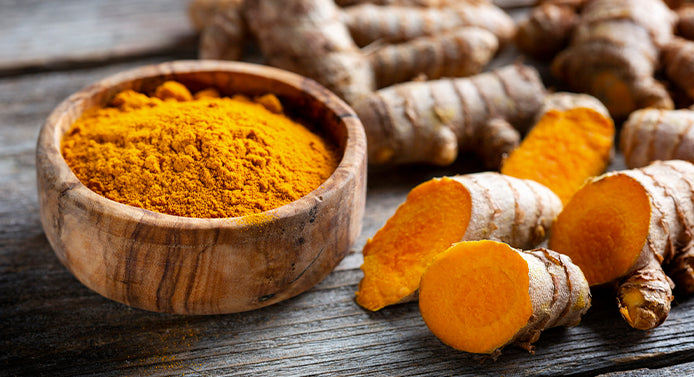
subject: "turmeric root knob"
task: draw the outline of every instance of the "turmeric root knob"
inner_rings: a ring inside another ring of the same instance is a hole
[[[692,250],[694,223],[694,205],[692,201],[694,193],[694,165],[686,161],[672,160],[652,164],[644,168],[608,173],[590,182],[575,194],[558,217],[553,227],[549,245],[551,249],[568,255],[583,271],[589,283],[595,285],[614,282],[618,284],[617,296],[621,314],[631,326],[638,329],[651,329],[662,323],[669,313],[673,284],[660,265],[665,265],[669,271],[675,272],[672,276],[685,292],[693,292]]]
[[[607,107],[614,118],[623,118],[636,109],[646,107],[673,108],[673,102],[665,87],[653,77],[656,70],[661,47],[672,38],[676,19],[675,15],[661,0],[596,0],[587,2],[573,31],[569,48],[559,53],[552,63],[552,71],[556,77],[565,82],[574,90],[589,93],[599,98]]]
[[[355,104],[354,108],[364,125],[367,137],[369,164],[401,164],[421,162],[442,165],[454,163],[459,151],[473,151],[482,157],[489,168],[497,168],[502,156],[518,146],[521,132],[525,132],[531,124],[536,113],[542,107],[545,89],[537,71],[531,67],[517,64],[465,78],[445,79],[397,84],[374,92]]]
[[[423,183],[412,190],[405,201],[383,227],[368,241],[363,250],[364,262],[361,267],[364,274],[356,294],[358,304],[367,309],[375,311],[392,304],[409,301],[415,297],[422,273],[433,257],[449,247],[453,243],[463,240],[495,239],[519,247],[530,248],[543,240],[552,221],[562,208],[557,196],[548,189],[533,181],[518,179],[488,172],[462,176],[437,178]]]
[[[541,331],[550,327],[576,325],[590,306],[591,298],[588,284],[579,268],[567,257],[547,249],[538,249],[526,252],[515,249],[504,243],[486,240],[459,242],[437,256],[423,274],[421,281],[419,307],[424,322],[433,333],[446,344],[461,351],[491,354],[496,353],[505,345],[517,343],[532,352],[532,343],[538,339]]]

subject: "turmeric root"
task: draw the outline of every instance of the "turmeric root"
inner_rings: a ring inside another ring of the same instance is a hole
[[[515,40],[516,46],[523,52],[540,59],[549,59],[553,57],[560,51],[568,45],[570,36],[578,20],[578,16],[575,9],[571,7],[559,5],[552,3],[545,2],[531,9],[528,17],[519,22]]]
[[[612,119],[591,109],[581,107],[564,111],[550,110],[546,112],[528,134],[517,149],[513,150],[502,165],[501,173],[519,178],[532,179],[551,189],[566,204],[573,194],[582,186],[586,179],[605,173],[612,154],[615,129]]]
[[[564,111],[577,108],[589,108],[599,113],[608,118],[610,117],[608,109],[596,98],[588,94],[568,92],[555,92],[544,97],[542,109],[537,113],[536,122],[547,112],[551,110]]]
[[[265,0],[245,1],[244,8],[244,16],[250,29],[256,37],[259,47],[268,63],[274,66],[292,71],[314,79],[350,103],[371,92],[375,89],[373,74],[369,61],[353,42],[346,27],[341,21],[339,10],[333,1],[317,0],[295,0],[287,1]]]
[[[552,65],[552,73],[575,90],[592,94],[603,102],[614,118],[624,118],[635,109],[649,107],[669,109],[673,108],[673,102],[664,86],[653,78],[658,63],[660,48],[672,38],[676,19],[674,13],[661,0],[592,0],[585,5],[575,28],[569,48],[558,54]]]
[[[580,269],[566,256],[544,248],[523,252],[503,243],[487,240],[460,242],[435,257],[422,276],[419,300],[420,312],[425,323],[432,332],[447,345],[462,351],[498,355],[503,346],[516,343],[532,353],[534,348],[531,343],[537,341],[542,330],[558,326],[575,326],[591,305],[591,297],[589,286]]]
[[[364,273],[357,294],[357,303],[367,309],[374,311],[389,305],[414,299],[422,273],[433,257],[446,249],[453,243],[463,240],[491,239],[509,243],[515,247],[532,248],[544,239],[551,223],[561,209],[561,201],[550,190],[535,182],[504,176],[497,173],[487,172],[460,176],[437,178],[421,184],[410,192],[406,200],[386,223],[366,244],[363,250],[364,260],[361,268]]]
[[[463,27],[440,35],[419,37],[399,44],[386,45],[373,51],[369,56],[376,80],[377,87],[381,88],[397,83],[410,80],[422,74],[428,79],[436,79],[442,77],[463,77],[479,73],[493,58],[499,47],[498,39],[489,31],[475,27]]]
[[[406,6],[429,7],[443,7],[461,3],[462,2],[470,2],[474,3],[479,2],[490,2],[487,0],[337,0],[335,1],[339,6],[344,7],[361,4],[388,5]]]
[[[440,8],[435,7],[393,6],[379,6],[372,4],[365,4],[344,8],[342,14],[342,18],[358,46],[365,46],[377,41],[389,43],[406,41],[420,36],[440,34],[442,32],[466,26],[477,26],[492,32],[503,43],[510,41],[517,30],[512,18],[501,9],[487,1],[463,1]]]
[[[679,35],[689,40],[694,40],[694,4],[684,4],[683,6],[676,10],[677,16],[678,16],[677,31]]]
[[[550,248],[567,255],[582,269],[590,285],[616,283],[619,309],[625,320],[634,328],[645,330],[656,327],[665,320],[670,310],[673,284],[664,271],[661,265],[667,266],[676,282],[686,292],[694,292],[694,265],[692,256],[694,212],[694,165],[686,161],[673,160],[663,162],[659,161],[643,168],[608,173],[588,183],[574,195],[554,223],[549,243]]]
[[[466,78],[432,80],[424,82],[410,82],[391,86],[377,91],[353,105],[365,128],[370,163],[374,164],[423,162],[447,166],[455,160],[459,151],[474,151],[483,157],[488,167],[497,167],[503,155],[516,147],[521,139],[515,127],[523,133],[529,127],[535,115],[542,105],[542,100],[545,95],[545,88],[536,70],[527,66],[513,65]]]
[[[694,111],[685,109],[674,110],[643,109],[633,112],[623,125],[620,135],[620,149],[624,155],[626,166],[630,168],[643,167],[657,160],[666,160],[679,159],[694,162]]]
[[[667,76],[673,83],[686,93],[690,100],[694,100],[694,42],[680,38],[673,38],[670,42],[665,45],[663,49],[663,58]]]
[[[244,42],[247,36],[246,26],[243,19],[241,9],[244,0],[219,0],[213,1],[209,0],[203,1],[196,0],[190,3],[189,12],[192,23],[201,30],[199,49],[199,58],[206,59],[238,60],[242,57]]]

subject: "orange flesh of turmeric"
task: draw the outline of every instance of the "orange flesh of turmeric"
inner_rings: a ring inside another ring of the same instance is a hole
[[[487,241],[471,241],[456,244],[436,257],[422,277],[420,289],[419,305],[422,317],[428,328],[444,343],[458,350],[475,353],[490,353],[508,343],[528,322],[533,312],[529,289],[529,269],[526,260],[506,244]]]
[[[579,266],[591,286],[610,282],[628,273],[633,267],[640,255],[648,234],[650,222],[650,201],[644,188],[632,178],[622,175],[612,175],[586,185],[576,193],[560,214],[552,227],[552,232],[549,243],[549,248],[569,256],[575,264]]]
[[[399,302],[416,291],[423,271],[434,256],[448,248],[453,243],[462,240],[470,220],[471,202],[470,195],[463,185],[449,178],[442,178],[428,181],[414,188],[408,195],[406,200],[384,226],[366,244],[363,251],[364,261],[361,267],[364,274],[357,293],[357,303],[367,309],[374,311]]]
[[[586,179],[603,173],[608,165],[613,144],[615,130],[612,120],[591,109],[585,108],[577,108],[562,112],[554,110],[548,111],[530,132],[518,148],[511,153],[504,163],[501,172],[507,175],[519,178],[530,179],[543,184],[549,188],[566,204],[574,193],[582,186]]]

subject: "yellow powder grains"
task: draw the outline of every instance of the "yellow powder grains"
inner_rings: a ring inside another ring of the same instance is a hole
[[[283,115],[281,103],[274,95],[267,95],[253,101],[241,96],[220,98],[215,90],[204,90],[193,96],[182,84],[170,81],[160,85],[152,98],[128,89],[115,97],[110,107],[89,110],[67,131],[62,143],[62,153],[67,163],[82,183],[94,191],[112,200],[158,212],[181,216],[204,218],[234,217],[260,213],[294,201],[314,190],[330,176],[338,164],[338,156],[334,147],[302,125]]]

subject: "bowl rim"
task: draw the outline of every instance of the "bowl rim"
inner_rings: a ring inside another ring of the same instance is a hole
[[[365,174],[365,169],[360,169],[361,164],[366,164],[366,138],[363,126],[355,111],[339,97],[312,79],[281,69],[260,64],[234,61],[204,60],[177,60],[140,66],[105,77],[75,92],[54,108],[41,128],[37,142],[37,168],[42,160],[56,172],[54,186],[72,200],[115,218],[136,221],[142,224],[165,228],[185,229],[240,228],[257,227],[276,219],[288,218],[310,211],[326,196],[333,194],[345,185],[355,180],[355,175],[361,171]],[[66,116],[79,116],[83,113],[70,114],[69,110],[111,88],[133,81],[172,76],[194,74],[194,73],[239,74],[253,76],[292,87],[322,104],[345,125],[346,138],[341,159],[333,172],[320,186],[297,200],[264,212],[245,216],[218,218],[200,218],[174,215],[157,212],[115,201],[99,194],[86,187],[75,175],[62,156],[60,145],[64,133],[58,127]]]

